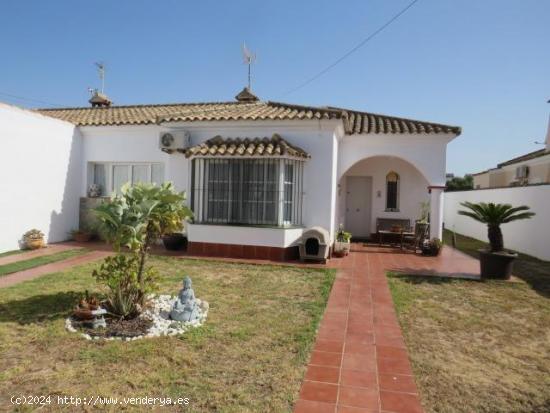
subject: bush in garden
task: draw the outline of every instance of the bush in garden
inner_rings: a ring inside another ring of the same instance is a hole
[[[149,250],[156,240],[167,234],[183,230],[184,221],[192,216],[190,209],[185,206],[185,193],[176,192],[171,183],[165,183],[159,186],[141,183],[131,186],[126,184],[121,190],[121,194],[95,208],[96,215],[100,223],[99,228],[100,232],[113,246],[118,255],[105,261],[100,269],[93,273],[99,281],[103,282],[109,287],[109,299],[115,309],[131,315],[134,308],[138,311],[144,303],[145,295],[152,290],[155,278],[151,269],[145,268]],[[129,248],[130,257],[120,258],[122,248]],[[123,315],[114,311],[115,314]]]

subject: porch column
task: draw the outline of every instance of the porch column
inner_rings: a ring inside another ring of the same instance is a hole
[[[446,186],[429,186],[428,189],[430,192],[430,238],[437,238],[442,239],[443,210],[443,192]]]

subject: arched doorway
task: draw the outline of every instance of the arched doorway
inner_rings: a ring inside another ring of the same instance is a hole
[[[420,218],[423,202],[429,201],[428,182],[422,173],[412,164],[400,158],[391,156],[374,156],[357,162],[345,172],[339,182],[338,201],[338,222],[343,224],[346,231],[351,232],[354,237],[360,239],[367,238],[376,233],[377,219],[392,219],[407,220],[412,228],[416,219]]]

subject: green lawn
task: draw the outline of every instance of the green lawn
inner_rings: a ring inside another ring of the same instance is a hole
[[[534,290],[543,295],[550,298],[550,262],[540,260],[531,256],[520,253],[518,258],[514,263],[514,269],[513,274],[529,284]],[[469,255],[477,259],[479,258],[478,249],[487,247],[487,243],[459,234],[455,234],[456,238],[456,248]],[[452,245],[452,231],[445,230],[443,236],[444,243],[448,245]]]
[[[41,256],[21,261],[19,261],[4,265],[0,265],[0,276],[10,274],[16,272],[25,270],[47,264],[55,262],[60,261],[83,254],[89,252],[88,250],[81,248],[76,249],[72,249],[49,255]]]
[[[153,396],[190,397],[191,404],[185,411],[254,412],[290,412],[299,391],[309,353],[334,277],[334,271],[275,266],[259,266],[159,257],[153,257],[152,262],[162,274],[161,293],[177,294],[184,274],[191,275],[196,296],[210,302],[209,316],[204,326],[178,337],[166,337],[128,342],[108,341],[87,341],[64,330],[64,319],[84,290],[97,291],[97,286],[90,274],[95,264],[90,264],[0,290],[0,410],[12,411],[8,396],[24,394],[47,394],[80,396],[135,397]],[[174,406],[161,411],[182,411]],[[116,408],[103,407],[103,411],[120,411]],[[66,406],[65,411],[79,411]],[[139,406],[128,410],[141,411]]]
[[[481,281],[456,280],[428,277],[390,275],[390,286],[411,359],[416,380],[427,412],[526,413],[550,413],[550,298],[547,293],[550,280],[550,263],[521,255],[515,273],[527,282]],[[484,244],[459,235],[456,246],[472,255]]]
[[[27,250],[10,250],[12,251],[8,251],[1,253],[0,254],[0,258],[3,257],[18,254],[25,252]]]

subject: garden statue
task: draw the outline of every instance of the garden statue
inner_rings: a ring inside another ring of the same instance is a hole
[[[189,276],[185,276],[183,282],[183,287],[180,291],[171,311],[170,316],[172,320],[189,322],[197,320],[199,316],[199,307],[196,301],[191,279]]]

